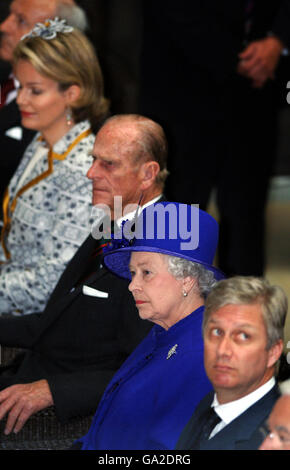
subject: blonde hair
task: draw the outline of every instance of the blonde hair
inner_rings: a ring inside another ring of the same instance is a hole
[[[74,120],[76,123],[86,119],[90,121],[95,132],[101,120],[105,117],[108,112],[109,105],[108,101],[104,96],[104,89],[102,72],[96,55],[93,46],[83,33],[75,29],[69,33],[57,33],[55,38],[48,40],[38,36],[34,37],[28,37],[19,42],[14,51],[14,66],[20,60],[28,61],[36,70],[40,74],[57,82],[61,91],[64,91],[73,85],[79,86],[81,91],[79,98],[73,104],[71,108]]]

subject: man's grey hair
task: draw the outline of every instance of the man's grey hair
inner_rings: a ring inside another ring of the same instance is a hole
[[[176,257],[169,255],[165,255],[167,259],[168,263],[168,271],[177,279],[182,279],[188,276],[196,279],[198,292],[202,297],[206,298],[206,297],[216,283],[213,272],[208,270],[198,263],[192,262],[183,258]]]
[[[79,29],[80,31],[84,32],[88,30],[88,21],[87,16],[85,12],[82,8],[78,6],[65,3],[59,1],[56,8],[55,16],[66,20],[68,24],[75,28]]]
[[[235,305],[242,305],[257,304],[261,305],[261,309],[267,332],[267,349],[269,349],[281,339],[283,340],[284,332],[284,328],[288,306],[288,300],[282,288],[278,286],[272,285],[265,279],[247,276],[237,276],[219,281],[214,287],[208,296],[205,303],[205,308],[203,324],[203,330],[205,327],[211,314],[226,305],[232,304]]]
[[[290,379],[287,379],[279,384],[279,388],[282,395],[286,395],[290,396]]]
[[[109,117],[104,123],[104,125],[111,122],[122,123],[127,122],[135,125],[139,135],[137,139],[134,141],[135,163],[137,163],[143,160],[146,161],[151,160],[155,161],[159,164],[160,170],[156,178],[156,184],[163,189],[167,177],[169,173],[167,167],[168,145],[164,130],[161,125],[147,117],[137,114],[120,114]]]

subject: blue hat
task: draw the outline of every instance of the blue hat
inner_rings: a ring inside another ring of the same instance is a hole
[[[129,264],[132,251],[149,252],[154,252],[183,258],[201,265],[208,270],[212,271],[217,280],[225,277],[223,273],[213,266],[214,259],[218,242],[218,223],[212,216],[194,206],[173,202],[157,202],[146,207],[135,222],[134,232],[132,231],[133,221],[124,221],[121,233],[117,234],[104,252],[104,262],[108,269],[118,275],[127,279],[131,279]]]

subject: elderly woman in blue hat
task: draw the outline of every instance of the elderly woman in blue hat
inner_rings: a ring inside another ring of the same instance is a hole
[[[123,227],[123,239],[114,240],[110,249],[105,253],[104,260],[107,267],[118,275],[130,279],[129,289],[134,297],[140,317],[155,323],[148,335],[125,362],[108,385],[100,403],[88,434],[75,443],[75,448],[98,450],[124,449],[155,450],[174,449],[179,434],[201,398],[212,388],[206,376],[203,363],[202,321],[205,297],[214,284],[223,275],[212,265],[218,241],[218,226],[216,221],[208,214],[192,206],[168,202],[160,202],[146,208],[137,220],[133,238],[132,227]]]

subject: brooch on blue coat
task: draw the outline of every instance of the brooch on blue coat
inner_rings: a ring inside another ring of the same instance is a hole
[[[167,361],[169,359],[173,356],[172,355],[176,354],[176,350],[178,346],[178,344],[176,344],[168,351],[167,358],[166,357]]]

